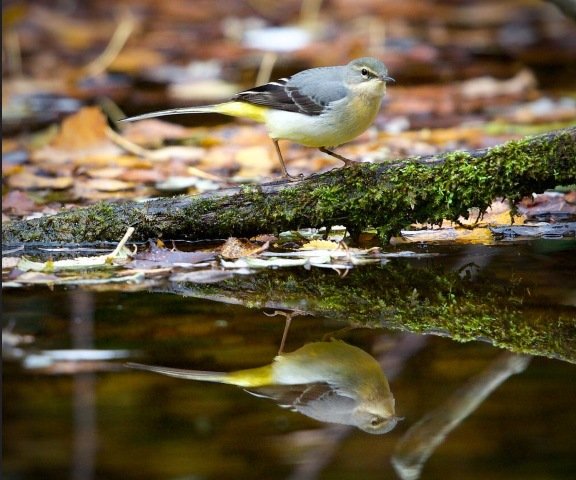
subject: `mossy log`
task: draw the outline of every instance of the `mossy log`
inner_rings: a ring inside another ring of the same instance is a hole
[[[514,352],[560,359],[576,364],[576,335],[575,306],[566,305],[549,308],[545,298],[540,296],[538,288],[532,288],[533,277],[504,277],[489,268],[474,268],[474,275],[463,275],[460,261],[463,257],[445,257],[440,263],[403,258],[376,267],[352,269],[346,276],[339,276],[325,269],[283,269],[259,271],[258,275],[239,275],[215,284],[171,283],[167,291],[180,295],[244,305],[250,308],[296,310],[328,319],[335,325],[369,328],[379,328],[447,336],[458,342],[486,341],[495,346]],[[498,252],[490,261],[497,263],[499,259]]]
[[[353,235],[368,227],[377,228],[383,240],[413,222],[438,223],[443,219],[456,220],[462,216],[466,217],[470,208],[486,209],[495,198],[502,197],[515,201],[525,195],[562,185],[576,183],[576,126],[508,143],[496,147],[468,152],[460,151],[425,157],[409,158],[389,164],[360,164],[309,177],[297,182],[279,182],[235,188],[200,195],[153,199],[145,202],[105,202],[43,218],[13,222],[3,226],[3,245],[27,243],[89,243],[119,240],[130,225],[137,230],[131,240],[144,240],[152,238],[199,240],[238,237],[310,227],[317,228],[344,224]]]

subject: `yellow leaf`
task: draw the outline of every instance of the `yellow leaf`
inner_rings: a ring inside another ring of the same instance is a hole
[[[335,242],[327,240],[313,240],[301,246],[301,250],[335,250],[339,248],[339,244]]]

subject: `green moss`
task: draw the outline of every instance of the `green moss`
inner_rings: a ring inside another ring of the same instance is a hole
[[[375,328],[383,327],[419,333],[433,333],[447,335],[457,341],[466,342],[484,339],[497,346],[516,352],[562,358],[576,363],[574,344],[576,333],[573,308],[566,308],[566,312],[560,311],[556,320],[552,320],[552,313],[547,308],[544,320],[533,307],[526,307],[530,302],[530,293],[522,281],[509,282],[478,278],[473,281],[459,276],[458,272],[445,271],[440,267],[430,268],[429,264],[418,266],[393,261],[379,268],[355,269],[343,278],[329,272],[319,271],[288,270],[264,271],[251,278],[235,278],[216,285],[194,285],[194,289],[203,293],[230,296],[256,308],[264,308],[272,300],[287,308],[301,308],[305,304],[307,311],[347,325]]]
[[[504,197],[514,201],[525,195],[561,184],[576,184],[576,127],[564,131],[508,143],[485,151],[467,152],[451,152],[438,157],[408,159],[393,165],[381,164],[361,164],[311,177],[304,182],[284,186],[272,194],[263,186],[243,186],[237,194],[226,196],[221,191],[210,199],[204,196],[176,199],[161,199],[143,204],[131,203],[100,204],[75,213],[66,211],[56,217],[3,225],[3,239],[4,243],[39,241],[74,242],[106,240],[116,241],[130,224],[136,227],[135,240],[151,237],[205,239],[229,236],[248,236],[265,232],[344,224],[353,235],[367,228],[375,228],[383,240],[414,222],[437,224],[443,219],[456,221],[460,216],[467,217],[469,209],[477,208],[481,215],[496,197]]]

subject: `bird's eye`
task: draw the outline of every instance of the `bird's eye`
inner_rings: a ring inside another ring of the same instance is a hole
[[[376,417],[371,420],[371,425],[374,427],[379,426],[384,420],[384,419],[380,417]]]
[[[361,72],[362,76],[367,77],[368,77],[369,72],[366,68],[362,68]]]

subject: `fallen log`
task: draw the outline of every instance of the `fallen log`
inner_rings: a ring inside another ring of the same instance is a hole
[[[480,150],[451,152],[432,156],[409,158],[391,163],[368,164],[362,163],[312,176],[296,182],[281,181],[265,184],[231,188],[199,195],[152,199],[144,202],[105,202],[36,219],[16,221],[3,225],[3,245],[16,245],[24,243],[49,244],[89,243],[119,240],[130,225],[135,228],[134,241],[152,238],[194,240],[226,238],[231,236],[246,237],[262,233],[271,233],[308,227],[316,228],[342,224],[354,235],[368,227],[376,227],[383,241],[411,223],[439,223],[443,219],[454,220],[467,215],[470,208],[476,207],[482,212],[499,196],[514,202],[526,195],[558,186],[576,184],[576,126]]]

